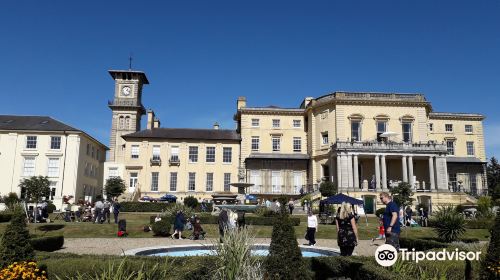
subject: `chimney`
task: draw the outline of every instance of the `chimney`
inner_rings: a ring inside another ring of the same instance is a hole
[[[219,126],[220,127],[218,123],[216,121],[213,126],[213,129],[218,130],[219,130]]]
[[[312,97],[306,97],[303,102],[304,109],[305,108],[309,107],[308,106],[314,98]]]
[[[153,128],[160,128],[160,120],[158,118],[154,118],[153,124]]]
[[[150,109],[147,112],[147,129],[151,129],[153,128],[153,124],[155,117],[154,111]]]
[[[237,110],[242,109],[240,108],[246,107],[246,97],[242,96],[240,96],[239,98],[238,96],[237,105]]]

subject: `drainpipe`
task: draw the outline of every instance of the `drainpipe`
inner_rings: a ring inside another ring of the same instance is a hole
[[[62,198],[63,196],[64,182],[66,169],[65,168],[67,158],[67,154],[68,136],[67,131],[64,131],[65,141],[64,161],[63,164],[63,173],[61,183],[61,206],[60,210],[62,210],[63,200]]]

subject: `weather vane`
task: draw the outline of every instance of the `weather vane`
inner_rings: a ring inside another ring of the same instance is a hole
[[[132,57],[132,53],[130,53],[129,58],[129,70],[132,70],[132,62],[133,58]]]

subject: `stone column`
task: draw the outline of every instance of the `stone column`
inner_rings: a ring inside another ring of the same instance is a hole
[[[353,163],[354,179],[354,186],[355,190],[359,190],[359,181],[358,164],[358,155],[354,155],[353,159]]]
[[[352,155],[348,155],[348,188],[351,189],[353,188],[353,164]]]
[[[412,156],[408,156],[408,164],[409,182],[413,189],[414,186],[413,175],[413,158]]]
[[[385,155],[382,155],[381,158],[381,163],[382,179],[382,189],[387,190],[387,177],[386,160]]]
[[[404,156],[402,158],[402,166],[403,178],[403,182],[408,182],[407,164],[407,158],[408,157]]]
[[[380,190],[380,162],[379,155],[376,155],[375,158],[375,171],[376,189],[379,190]]]
[[[436,177],[437,189],[441,192],[445,192],[449,191],[448,184],[448,176],[446,163],[446,159],[444,156],[440,156],[436,158]]]
[[[434,159],[433,157],[429,157],[429,161],[428,159],[429,165],[429,170],[430,186],[430,190],[434,190],[436,189],[434,175]]]
[[[347,155],[342,155],[341,158],[341,175],[342,181],[341,186],[344,190],[348,188],[348,178],[349,180],[348,173],[348,162]]]
[[[337,161],[336,167],[337,171],[337,177],[336,184],[337,182],[337,187],[340,188],[342,180],[341,179],[341,157],[338,153],[336,157]]]

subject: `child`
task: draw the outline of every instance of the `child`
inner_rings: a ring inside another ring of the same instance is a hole
[[[203,237],[205,233],[203,230],[203,228],[201,226],[200,220],[197,216],[194,221],[193,230],[193,239],[196,240],[200,239],[204,239]]]
[[[372,242],[374,242],[376,240],[380,240],[385,239],[385,232],[383,224],[383,219],[380,219],[379,221],[379,225],[378,230],[379,228],[379,234],[377,238],[372,238]]]

